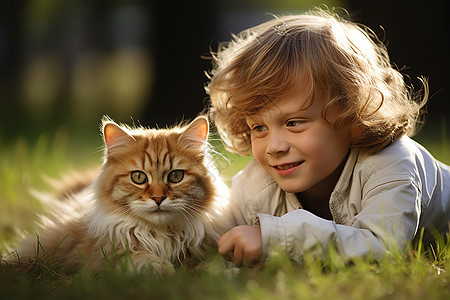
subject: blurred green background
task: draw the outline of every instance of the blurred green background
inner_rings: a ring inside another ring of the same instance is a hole
[[[119,121],[130,123],[135,121],[147,126],[173,124],[185,118],[190,119],[203,109],[206,97],[203,87],[207,79],[204,72],[210,69],[210,61],[201,57],[217,47],[218,42],[230,39],[230,34],[272,18],[269,13],[280,14],[302,12],[323,3],[331,7],[341,7],[347,10],[352,20],[370,26],[387,44],[393,61],[410,79],[410,83],[419,87],[416,77],[423,75],[429,78],[432,97],[429,107],[428,123],[438,123],[448,112],[449,29],[444,2],[434,0],[418,3],[407,1],[359,1],[245,0],[189,1],[61,0],[7,0],[0,3],[0,131],[4,142],[21,135],[34,136],[44,131],[52,132],[62,128],[87,134],[95,133],[102,115],[106,114]]]

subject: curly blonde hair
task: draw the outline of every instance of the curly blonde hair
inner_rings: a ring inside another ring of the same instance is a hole
[[[336,129],[357,132],[353,137],[351,147],[358,147],[374,154],[405,134],[410,136],[415,133],[422,109],[428,99],[428,86],[426,80],[422,79],[423,87],[420,93],[414,94],[411,88],[406,85],[403,76],[391,64],[386,48],[368,28],[355,24],[329,12],[318,10],[307,14],[279,17],[244,31],[233,37],[232,41],[220,44],[217,53],[212,53],[213,67],[210,73],[210,80],[206,87],[211,103],[210,115],[225,143],[233,150],[242,155],[249,154],[251,147],[250,130],[244,119],[248,116],[254,114],[276,98],[286,95],[301,82],[302,76],[308,76],[311,83],[309,100],[313,101],[316,96],[326,97],[327,102],[321,114],[325,120],[329,109],[337,109],[340,113],[333,125]]]

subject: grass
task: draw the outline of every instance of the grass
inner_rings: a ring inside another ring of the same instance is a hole
[[[264,269],[258,271],[244,268],[238,272],[222,268],[220,257],[212,253],[205,269],[194,275],[182,269],[164,279],[154,279],[148,273],[132,274],[114,269],[95,274],[83,270],[74,274],[66,274],[48,262],[37,260],[32,264],[16,266],[4,265],[0,268],[0,299],[121,299],[125,298],[144,299],[328,299],[450,299],[450,244],[440,240],[433,248],[424,248],[420,245],[412,246],[405,252],[388,254],[384,259],[374,262],[366,259],[344,262],[333,250],[327,259],[320,259],[306,255],[301,265],[294,265],[284,256],[274,253]],[[57,177],[73,169],[81,171],[100,164],[101,154],[98,135],[83,142],[83,138],[75,139],[63,129],[53,134],[42,134],[36,139],[19,138],[13,143],[6,143],[0,139],[0,235],[0,252],[5,245],[15,241],[21,231],[30,228],[35,220],[35,213],[41,210],[39,204],[28,195],[29,188],[48,189],[42,175]],[[447,133],[434,137],[435,131],[429,131],[434,134],[423,133],[417,139],[425,145],[440,159],[450,164]],[[245,165],[248,159],[225,153],[231,165],[219,160],[219,168],[229,178]]]

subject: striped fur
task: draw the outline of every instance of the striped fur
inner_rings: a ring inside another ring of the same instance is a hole
[[[191,264],[202,257],[207,247],[215,245],[216,241],[228,227],[221,217],[228,197],[228,190],[216,170],[207,150],[208,122],[206,118],[200,116],[187,126],[168,129],[148,129],[120,126],[110,120],[103,120],[103,132],[105,140],[105,158],[100,172],[93,182],[83,188],[73,183],[67,186],[78,186],[74,193],[66,193],[61,197],[39,195],[52,209],[52,213],[43,219],[43,228],[37,232],[39,245],[34,238],[27,237],[18,255],[27,257],[48,256],[56,263],[70,270],[76,268],[87,266],[95,270],[102,267],[106,257],[122,258],[128,252],[134,267],[139,270],[149,267],[153,269],[156,275],[164,275],[175,266]],[[170,173],[175,170],[180,170],[185,175],[180,182],[170,182]],[[147,178],[146,182],[133,182],[132,172],[141,172],[137,179]]]

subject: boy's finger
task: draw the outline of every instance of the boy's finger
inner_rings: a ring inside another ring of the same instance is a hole
[[[233,263],[238,267],[242,266],[244,254],[241,248],[235,248],[233,252]]]
[[[230,239],[228,233],[226,233],[219,239],[218,244],[218,251],[220,255],[224,257],[224,259],[228,261],[232,261],[232,253],[234,250],[234,245],[232,239]]]
[[[230,233],[230,231],[228,231],[220,237],[217,243],[219,248],[220,247],[222,247],[220,246],[224,244],[229,237]]]

